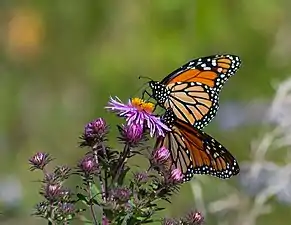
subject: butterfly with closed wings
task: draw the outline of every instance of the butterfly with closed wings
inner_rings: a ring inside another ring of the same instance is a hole
[[[216,55],[194,59],[171,73],[161,81],[150,81],[149,83],[152,93],[145,91],[144,90],[143,97],[146,92],[151,97],[155,99],[158,105],[166,109],[172,109],[177,118],[192,125],[200,130],[209,123],[215,116],[219,107],[219,94],[221,89],[225,83],[239,68],[241,64],[241,60],[238,56],[226,54],[227,55]]]
[[[155,146],[155,150],[165,146],[170,152],[170,157],[164,165],[166,170],[171,170],[177,168],[182,172],[184,182],[188,181],[192,178],[194,174],[208,174],[222,179],[226,179],[238,174],[240,170],[238,163],[232,154],[216,140],[204,132],[177,118],[172,110],[173,109],[168,109],[162,117],[163,124],[164,123],[172,130],[167,132],[165,136],[158,137]]]

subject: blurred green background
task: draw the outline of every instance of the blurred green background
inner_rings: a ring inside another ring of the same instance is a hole
[[[285,0],[236,0],[196,1],[192,0],[176,1],[161,0],[153,1],[139,1],[121,0],[117,1],[75,0],[36,0],[26,1],[0,0],[0,172],[0,187],[6,198],[0,197],[0,211],[9,212],[9,216],[3,216],[0,224],[41,224],[40,220],[30,217],[31,208],[39,199],[37,193],[39,185],[33,181],[41,178],[40,174],[29,172],[27,160],[35,151],[48,151],[58,160],[54,163],[66,163],[72,166],[84,152],[77,148],[78,137],[82,131],[84,124],[97,117],[105,117],[112,126],[119,121],[114,115],[103,110],[110,96],[117,96],[126,102],[129,97],[137,95],[137,90],[145,83],[137,76],[146,76],[159,80],[191,58],[221,53],[229,53],[238,55],[242,58],[243,64],[237,75],[230,80],[221,94],[221,103],[228,101],[239,102],[248,102],[260,99],[268,101],[275,94],[271,83],[278,83],[290,74],[291,36],[290,2]],[[220,131],[215,120],[206,130],[224,144],[235,154],[239,161],[247,160],[249,156],[250,142],[258,133],[257,125]],[[180,194],[173,199],[173,204],[169,205],[164,214],[175,216],[179,215],[190,207],[196,207],[189,185],[185,184]],[[274,212],[260,219],[257,224],[280,224],[289,224],[291,217],[289,207],[274,203]],[[211,179],[204,195],[213,197],[217,188],[225,182],[236,185],[236,177],[228,181]],[[209,216],[207,225],[220,223]],[[116,130],[112,134],[111,145],[117,146],[114,137]],[[7,183],[13,184],[12,188],[4,189]]]

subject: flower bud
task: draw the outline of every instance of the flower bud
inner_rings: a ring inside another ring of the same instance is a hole
[[[44,188],[44,192],[42,193],[46,199],[50,201],[54,201],[58,199],[60,196],[61,191],[62,187],[60,184],[47,184]]]
[[[138,172],[140,173],[135,173],[134,176],[135,181],[140,184],[142,183],[146,183],[148,180],[148,174],[145,172]]]
[[[89,123],[85,126],[83,135],[81,137],[82,141],[81,146],[88,146],[92,147],[98,142],[103,141],[104,138],[107,133],[107,125],[104,119],[103,118],[99,118]]]
[[[78,166],[81,172],[85,173],[86,175],[90,175],[95,173],[98,172],[98,165],[97,165],[95,160],[92,155],[88,155],[86,156],[79,162]]]
[[[164,147],[162,147],[160,148],[155,150],[153,153],[152,159],[154,163],[154,165],[160,165],[164,163],[170,156],[170,153],[168,149]]]
[[[65,202],[60,202],[58,205],[58,209],[60,212],[61,213],[65,215],[68,215],[73,213],[75,209],[75,208],[74,204]]]
[[[124,187],[120,187],[116,188],[111,191],[111,195],[114,200],[115,200],[119,203],[124,203],[128,201],[130,197],[131,193],[131,192],[128,188]]]
[[[186,217],[184,220],[186,223],[187,224],[200,225],[204,223],[204,218],[201,213],[202,212],[199,212],[195,210],[195,211],[190,212]]]
[[[143,136],[143,127],[139,124],[130,124],[128,125],[124,125],[120,128],[121,136],[121,140],[131,145],[135,145],[139,143]]]
[[[57,177],[61,180],[63,181],[64,180],[68,178],[70,174],[71,170],[72,169],[67,166],[57,166],[55,169],[54,173],[56,176]]]
[[[171,172],[169,179],[171,181],[174,183],[178,183],[182,182],[183,178],[183,175],[181,171],[179,170],[181,169],[173,169]]]
[[[49,154],[47,153],[37,152],[39,153],[37,153],[29,159],[29,163],[31,164],[31,168],[29,169],[33,170],[38,169],[43,170],[46,165],[52,160]]]

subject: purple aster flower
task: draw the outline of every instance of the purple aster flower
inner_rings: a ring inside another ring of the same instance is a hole
[[[106,108],[111,110],[117,113],[120,117],[125,117],[128,125],[135,124],[139,124],[143,127],[145,127],[149,128],[151,138],[155,133],[159,136],[164,136],[164,130],[168,131],[170,130],[166,125],[161,122],[160,118],[153,115],[152,112],[153,114],[154,105],[139,98],[134,98],[129,100],[127,104],[122,103],[120,99],[117,96],[116,99],[110,98],[109,104]]]
[[[48,153],[45,153],[39,152],[37,153],[29,159],[29,163],[31,164],[31,168],[29,169],[33,170],[38,169],[43,170],[44,168],[52,159]]]

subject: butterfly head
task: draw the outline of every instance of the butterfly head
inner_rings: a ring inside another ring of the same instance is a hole
[[[164,104],[168,98],[168,97],[170,93],[170,89],[169,91],[165,85],[160,83],[161,82],[154,81],[150,81],[149,84],[150,89],[151,87],[152,93],[152,97],[160,104]]]

